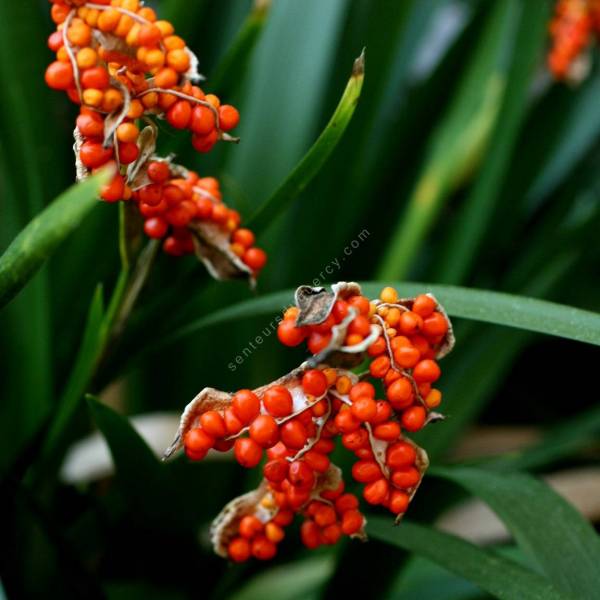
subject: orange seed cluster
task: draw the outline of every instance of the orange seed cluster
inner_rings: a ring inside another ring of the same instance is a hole
[[[336,298],[323,322],[299,327],[295,325],[302,309],[294,307],[287,310],[278,328],[279,340],[291,347],[306,341],[312,355],[328,352],[335,328],[342,328],[344,345],[338,352],[354,352],[358,345],[368,369],[360,377],[349,371],[320,362],[316,368],[306,363],[285,379],[256,390],[240,390],[232,396],[229,405],[201,411],[193,425],[187,428],[183,437],[185,452],[190,460],[202,460],[211,449],[219,451],[232,450],[238,464],[252,469],[262,463],[266,491],[260,502],[237,521],[234,533],[228,537],[227,555],[238,563],[252,557],[265,560],[275,555],[277,545],[284,537],[283,528],[291,523],[295,514],[302,514],[301,539],[308,548],[336,543],[342,535],[361,536],[365,522],[356,497],[344,492],[344,481],[322,485],[336,468],[329,460],[337,438],[357,459],[352,468],[352,478],[362,485],[362,495],[367,504],[383,506],[398,518],[405,513],[427,466],[426,454],[403,434],[419,431],[431,420],[441,416],[431,412],[441,403],[441,392],[432,386],[441,375],[436,357],[441,356],[451,334],[449,321],[435,299],[426,294],[402,301],[394,288],[384,288],[377,300],[370,301],[357,290]],[[265,517],[265,506],[272,510]]]
[[[154,10],[139,0],[52,0],[51,17],[58,27],[48,40],[48,46],[56,55],[56,60],[48,66],[44,79],[51,88],[65,91],[71,100],[81,107],[77,121],[77,159],[87,174],[112,164],[116,175],[100,192],[102,199],[109,202],[133,199],[138,201],[148,236],[165,239],[164,250],[173,255],[187,254],[193,250],[190,232],[185,229],[194,220],[214,222],[231,234],[231,249],[254,273],[264,266],[266,254],[253,246],[253,235],[247,230],[239,230],[239,214],[227,208],[221,201],[217,180],[190,175],[187,180],[171,174],[166,161],[149,160],[132,170],[142,151],[141,123],[152,123],[152,119],[163,118],[174,128],[191,130],[193,147],[200,153],[209,152],[218,140],[236,141],[227,133],[239,123],[239,113],[233,106],[222,104],[215,94],[207,94],[194,83],[197,78],[195,57],[168,21],[159,20]],[[142,186],[138,184],[144,174],[147,180]]]
[[[573,68],[577,60],[591,43],[593,34],[600,35],[600,2],[596,0],[558,0],[555,9],[555,14],[549,27],[552,45],[548,55],[548,65],[550,70],[557,79],[561,80],[569,78],[573,75]]]

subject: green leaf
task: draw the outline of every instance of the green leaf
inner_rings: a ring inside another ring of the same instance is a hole
[[[126,418],[122,416],[89,394],[87,400],[89,409],[96,424],[107,441],[121,487],[131,497],[145,502],[147,496],[160,488],[160,481],[162,477],[162,466],[144,441],[134,429]]]
[[[443,469],[437,468],[432,470],[433,475],[456,482],[487,503],[507,526],[518,543],[536,562],[549,579],[559,588],[579,599],[597,599],[600,588],[600,538],[591,526],[576,509],[544,483],[528,475],[517,473],[498,473],[472,468]]]
[[[275,193],[260,206],[248,222],[248,226],[259,232],[263,230],[284,210],[288,207],[317,174],[323,166],[337,145],[351,119],[359,99],[364,79],[364,52],[354,62],[352,73],[341,99],[329,122],[319,137],[303,158]]]
[[[560,593],[543,577],[502,556],[474,545],[458,537],[427,527],[408,522],[404,522],[395,527],[390,519],[379,517],[368,517],[367,534],[377,539],[426,557],[448,570],[461,576],[479,586],[484,590],[503,600],[537,600],[564,599],[570,597]]]
[[[556,101],[550,104],[551,114],[545,113],[541,116],[544,123],[552,123],[548,131],[541,131],[540,139],[532,139],[530,143],[534,145],[534,155],[536,148],[536,144],[540,146],[546,159],[537,172],[535,177],[526,193],[526,203],[530,208],[538,205],[544,197],[548,196],[572,171],[574,167],[586,154],[597,141],[600,130],[600,116],[597,109],[597,99],[600,92],[600,78],[597,73],[582,84],[577,93],[565,93],[564,102]],[[523,152],[529,148],[521,148]]]
[[[363,293],[372,298],[377,297],[384,285],[391,285],[397,288],[402,296],[412,296],[426,292],[432,292],[452,317],[457,317],[527,330],[600,345],[600,315],[588,311],[537,299],[498,292],[443,285],[435,285],[424,283],[400,282],[362,282]],[[244,318],[269,315],[274,316],[293,302],[294,290],[286,290],[245,301],[214,312],[191,323],[175,331],[160,342],[160,347],[173,343],[188,335],[218,324]]]
[[[103,287],[99,284],[96,288],[90,306],[80,348],[74,365],[65,389],[61,397],[46,438],[44,443],[43,452],[46,456],[54,450],[85,392],[97,362],[99,349],[103,335],[103,325],[105,312],[103,297]]]
[[[539,442],[522,450],[495,458],[485,462],[485,467],[504,470],[530,470],[544,467],[593,445],[597,442],[600,431],[600,406],[596,406],[567,420],[561,420],[560,424],[546,432]]]
[[[305,600],[313,595],[320,585],[326,581],[333,571],[333,561],[331,556],[317,556],[269,569],[257,575],[245,583],[243,587],[236,592],[228,594],[229,600],[262,600],[266,598],[275,598],[279,600]]]
[[[549,5],[538,2],[522,3],[522,16],[517,34],[508,81],[502,102],[501,108],[484,165],[476,183],[454,221],[455,226],[451,227],[446,249],[441,255],[439,274],[435,279],[442,282],[457,283],[463,280],[477,256],[477,248],[483,239],[493,213],[496,202],[500,196],[501,182],[508,169],[517,140],[518,134],[526,111],[532,76],[540,61],[540,56],[546,45],[548,12]]]
[[[76,229],[82,220],[97,203],[98,191],[107,178],[108,174],[100,174],[71,187],[34,218],[19,234],[0,258],[0,308],[12,299],[67,236]]]
[[[407,209],[393,235],[378,273],[381,279],[397,278],[401,279],[406,276],[418,250],[450,194],[476,166],[488,142],[499,112],[501,101],[506,85],[507,58],[512,43],[514,23],[518,14],[518,3],[511,0],[503,0],[493,3],[480,44],[475,53],[446,115],[432,137],[425,166],[419,177],[408,203]]]
[[[260,37],[269,13],[270,5],[270,0],[259,0],[254,2],[253,7],[226,53],[220,61],[210,78],[211,89],[224,97],[228,97],[244,77],[253,51]]]

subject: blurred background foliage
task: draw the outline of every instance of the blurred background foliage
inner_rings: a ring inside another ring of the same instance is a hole
[[[591,73],[578,87],[553,83],[544,67],[551,2],[543,0],[274,0],[271,4],[247,0],[162,0],[152,3],[198,55],[210,89],[241,109],[240,142],[199,157],[184,138],[161,127],[161,150],[178,152],[178,162],[221,179],[225,199],[247,218],[277,189],[320,133],[338,103],[355,59],[366,46],[366,77],[361,97],[349,127],[329,160],[298,198],[258,233],[270,261],[259,280],[257,296],[328,280],[415,281],[475,287],[546,299],[594,311],[600,305],[598,227],[600,223],[600,75],[595,54]],[[79,370],[81,393],[70,393],[75,411],[49,452],[46,435],[63,406],[74,366],[90,348],[81,340],[87,319],[89,335],[101,313],[101,298],[115,287],[119,268],[117,207],[99,203],[20,294],[0,312],[1,578],[8,597],[209,598],[331,598],[342,594],[443,600],[525,596],[548,578],[566,595],[537,597],[591,597],[595,581],[584,561],[564,567],[579,583],[573,588],[551,576],[562,567],[557,549],[579,522],[554,496],[536,506],[530,479],[510,481],[515,487],[498,497],[534,502],[531,514],[512,516],[510,507],[499,507],[466,475],[427,477],[404,529],[390,531],[375,517],[370,544],[348,543],[308,554],[290,534],[273,564],[229,565],[212,554],[206,538],[208,524],[225,502],[257,481],[226,460],[159,465],[122,416],[157,413],[171,436],[174,415],[205,385],[231,390],[270,382],[303,360],[301,351],[284,350],[271,335],[235,370],[228,367],[278,312],[265,309],[204,329],[194,322],[253,295],[243,283],[215,283],[194,260],[159,256],[120,342],[113,344],[95,373]],[[593,379],[599,356],[597,346],[457,318],[457,348],[443,364],[444,409],[450,419],[418,436],[437,466],[456,462],[483,465],[493,474],[525,469],[537,474],[572,474],[588,499],[586,517],[600,521],[598,471],[600,412]],[[42,74],[51,57],[45,41],[52,29],[46,0],[0,2],[0,69],[4,92],[0,122],[0,247],[4,250],[20,230],[74,179],[72,133],[75,109],[64,97],[45,88]],[[465,489],[484,498],[508,525],[513,537],[501,535],[480,556],[473,547],[448,546],[450,554],[466,552],[464,565],[444,564],[432,549],[456,542],[436,538],[430,523],[467,497]],[[61,466],[70,445],[97,427],[107,436],[118,474],[69,480]],[[477,578],[491,568],[502,558],[516,569],[499,589]],[[572,550],[595,556],[598,535],[584,527]],[[82,392],[95,392],[103,404],[86,405]],[[165,338],[182,327],[185,334],[166,345]],[[567,525],[533,518],[546,512]],[[460,571],[470,561],[490,568]],[[536,530],[551,529],[540,543]]]

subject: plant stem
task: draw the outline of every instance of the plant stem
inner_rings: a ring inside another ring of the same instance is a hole
[[[105,363],[108,356],[123,332],[134,305],[149,275],[159,244],[154,240],[150,241],[135,259],[134,242],[136,234],[128,208],[122,203],[119,207],[119,249],[121,260],[121,269],[106,310],[102,311],[101,291],[92,306],[78,355],[63,392],[42,448],[42,454],[47,458],[58,456],[60,447],[66,436],[67,428],[83,396]]]

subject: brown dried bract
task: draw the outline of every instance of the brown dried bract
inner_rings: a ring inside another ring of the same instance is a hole
[[[256,284],[255,276],[250,268],[232,251],[228,233],[217,225],[209,222],[193,221],[188,226],[193,235],[195,251],[197,258],[202,261],[211,275],[218,280],[247,279],[253,289]]]
[[[322,287],[300,286],[295,292],[295,302],[300,311],[296,321],[298,327],[323,323],[331,313],[336,300],[360,294],[361,290],[360,285],[354,282],[339,282],[331,286],[331,293]],[[362,362],[362,355],[381,333],[380,328],[374,324],[371,329],[371,334],[360,343],[352,346],[343,346],[348,327],[357,314],[354,309],[350,309],[349,315],[340,323],[331,328],[332,337],[330,342],[326,348],[316,355],[308,359],[308,363],[314,366],[322,362],[326,361],[333,366],[352,367]]]

